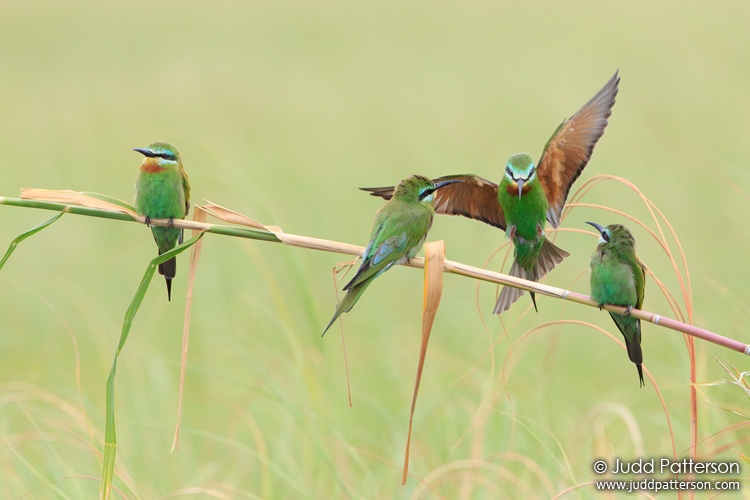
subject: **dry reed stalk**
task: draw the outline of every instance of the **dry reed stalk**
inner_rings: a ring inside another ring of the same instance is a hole
[[[209,202],[203,208],[209,213],[222,220],[227,219],[246,228],[204,223],[179,219],[173,221],[174,227],[199,230],[211,233],[253,239],[278,242],[291,246],[351,255],[362,255],[365,247],[335,241],[286,233],[276,226],[265,226],[239,213]],[[61,193],[56,191],[34,190],[24,190],[22,199],[0,197],[0,204],[45,209],[70,213],[123,220],[133,220],[143,223],[143,217],[130,215],[121,207],[113,211],[110,203],[76,192],[74,198],[78,203],[85,198],[86,207],[66,204],[48,200]],[[599,306],[586,295],[445,259],[443,271],[475,279],[514,287],[544,295],[593,307]],[[631,315],[644,321],[708,341],[750,356],[750,345],[725,337],[701,328],[643,310],[632,309]],[[402,265],[409,267],[424,268],[424,259],[417,257]],[[602,309],[620,314],[625,312],[624,306],[604,305]],[[166,226],[171,222],[167,219],[151,219],[151,225]],[[108,204],[109,208],[94,208],[100,205]],[[688,309],[688,317],[692,317],[692,311]]]

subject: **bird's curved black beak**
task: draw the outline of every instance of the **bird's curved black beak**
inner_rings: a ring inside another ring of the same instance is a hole
[[[453,180],[448,180],[435,183],[435,190],[439,189],[445,186],[455,183],[464,182],[462,179],[451,179]]]
[[[156,155],[148,149],[142,148],[133,148],[133,151],[139,152],[140,153],[147,157],[153,157]]]
[[[516,181],[518,186],[518,195],[519,201],[521,200],[522,196],[522,192],[523,186],[525,182],[523,179],[520,179]]]
[[[603,236],[604,234],[604,228],[600,225],[596,223],[592,222],[585,222],[588,224],[592,226]]]

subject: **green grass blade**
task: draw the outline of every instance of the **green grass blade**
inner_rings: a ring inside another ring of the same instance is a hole
[[[63,214],[62,212],[55,216],[50,219],[27,231],[23,233],[14,239],[11,243],[8,249],[0,262],[0,270],[2,268],[20,242],[42,230],[50,225],[59,219]]]
[[[256,373],[268,386],[277,399],[293,418],[297,421],[308,436],[315,447],[320,457],[332,473],[341,490],[345,493],[345,497],[350,498],[356,497],[356,493],[344,479],[339,468],[334,462],[329,452],[315,432],[311,429],[308,416],[302,413],[289,399],[282,389],[274,382],[273,378],[256,365],[242,350],[238,351],[248,359],[248,364]],[[297,487],[295,484],[290,482],[290,486]]]
[[[205,234],[203,232],[150,261],[133,299],[125,315],[120,337],[106,385],[105,445],[104,449],[102,475],[100,491],[100,498],[105,499],[109,498],[114,471],[116,451],[116,438],[114,400],[115,396],[114,385],[118,357],[127,339],[134,318],[143,300],[158,265],[177,255],[190,247],[199,240]]]

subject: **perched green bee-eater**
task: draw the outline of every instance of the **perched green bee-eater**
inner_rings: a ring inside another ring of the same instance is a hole
[[[369,243],[364,253],[361,264],[354,277],[344,288],[347,293],[337,306],[333,317],[322,334],[324,334],[342,313],[349,312],[373,280],[396,264],[402,264],[414,257],[421,247],[432,224],[434,215],[433,200],[435,191],[461,180],[449,180],[435,183],[426,177],[415,175],[401,181],[396,188],[392,198],[384,204],[376,214],[371,231]]]
[[[624,337],[629,358],[637,366],[641,388],[644,384],[642,369],[641,330],[640,320],[629,315],[633,307],[641,309],[643,303],[645,290],[645,267],[636,255],[634,238],[628,229],[621,225],[615,224],[604,227],[592,222],[587,222],[600,233],[599,244],[590,261],[591,273],[591,298],[599,304],[600,310],[604,303],[628,307],[626,316],[609,312],[613,320]]]
[[[189,212],[190,186],[188,177],[183,167],[179,153],[173,145],[163,142],[154,142],[146,148],[137,148],[133,150],[145,155],[136,182],[135,210],[146,217],[146,224],[149,224],[151,219],[168,218],[171,222],[168,227],[152,226],[151,231],[158,247],[159,256],[182,242],[182,229],[173,227],[174,218],[183,219]],[[159,265],[158,272],[165,277],[169,300],[171,300],[171,282],[176,273],[176,259],[172,258]]]
[[[463,179],[463,183],[453,185],[436,193],[434,206],[437,214],[459,215],[478,220],[504,230],[515,246],[514,261],[509,274],[536,282],[569,255],[545,238],[545,218],[554,228],[558,227],[562,210],[571,187],[591,158],[594,147],[603,134],[618,91],[619,78],[617,73],[581,108],[571,117],[560,124],[547,143],[538,164],[526,153],[515,154],[508,159],[500,185],[472,174],[454,175],[437,178],[434,182]],[[499,314],[507,310],[525,291],[507,286],[502,289],[493,313]],[[373,195],[389,199],[393,191],[392,187],[378,188],[362,188]],[[536,309],[534,293],[530,295]]]

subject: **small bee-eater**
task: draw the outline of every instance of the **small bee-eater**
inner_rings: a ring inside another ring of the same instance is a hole
[[[168,227],[152,226],[151,231],[158,247],[159,256],[182,242],[183,229],[173,227],[173,219],[183,219],[189,213],[190,186],[188,177],[183,167],[179,153],[173,145],[163,142],[154,142],[146,148],[135,148],[134,150],[144,155],[136,185],[135,208],[138,213],[145,216],[148,225],[151,219],[168,218],[171,222]],[[176,273],[176,259],[172,258],[159,265],[158,272],[165,277],[169,300],[171,300],[171,282]]]
[[[435,210],[437,214],[460,215],[480,221],[504,230],[515,246],[514,260],[509,274],[536,282],[570,254],[545,239],[545,219],[557,229],[569,190],[590,160],[594,147],[603,134],[618,91],[619,77],[617,73],[581,108],[571,117],[560,124],[547,143],[537,165],[527,153],[514,154],[507,160],[500,186],[488,180],[472,174],[454,175],[437,178],[434,182],[463,179],[463,183],[453,185],[436,193]],[[499,314],[507,310],[525,291],[505,285],[496,303],[494,313]],[[373,195],[389,199],[393,192],[393,187],[378,188],[362,188]],[[535,295],[530,294],[536,310]]]
[[[377,212],[371,231],[369,242],[364,253],[361,264],[354,277],[344,288],[347,292],[343,299],[338,303],[333,317],[324,331],[323,336],[342,313],[349,312],[373,280],[396,264],[402,264],[414,257],[421,247],[432,224],[434,215],[433,200],[435,191],[461,180],[448,180],[435,183],[426,177],[415,175],[401,181],[395,189],[395,193]]]
[[[629,315],[633,307],[641,309],[643,303],[645,290],[645,267],[636,255],[634,238],[628,229],[621,225],[615,224],[604,227],[592,222],[586,222],[599,231],[600,236],[597,248],[590,261],[591,273],[591,298],[599,304],[600,309],[605,303],[627,307],[626,315],[611,313],[609,314],[624,337],[629,358],[637,367],[641,388],[644,384],[642,369],[641,330],[640,320]]]

